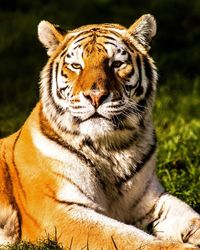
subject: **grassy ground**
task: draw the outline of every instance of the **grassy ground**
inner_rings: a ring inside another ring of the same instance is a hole
[[[4,246],[1,248],[0,246],[0,250],[63,250],[65,249],[54,240],[53,240],[48,239],[44,241],[39,241],[37,244],[33,244],[29,242],[22,242],[18,244],[15,244],[11,246]]]
[[[175,195],[190,204],[196,211],[200,213],[200,141],[200,123],[199,110],[200,100],[199,96],[200,90],[200,78],[196,78],[191,81],[182,76],[176,75],[158,86],[158,91],[155,108],[154,109],[154,120],[158,136],[159,145],[158,150],[158,174],[167,191]],[[0,135],[3,136],[8,134],[18,129],[25,119],[36,100],[36,95],[31,98],[29,94],[25,94],[24,97],[7,102],[4,106],[0,106]],[[23,250],[42,249],[50,250],[51,249],[63,249],[53,241],[47,240],[46,242],[42,242],[35,246],[29,243],[23,243],[13,246],[9,249],[15,250],[19,249]]]
[[[199,113],[200,99],[199,92],[200,94],[200,78],[196,78],[191,82],[183,77],[175,76],[174,79],[170,79],[170,82],[165,84],[165,86],[160,87],[158,94],[154,112],[154,118],[158,136],[159,143],[158,152],[158,174],[165,188],[171,193],[184,200],[200,213],[200,132],[200,117]]]

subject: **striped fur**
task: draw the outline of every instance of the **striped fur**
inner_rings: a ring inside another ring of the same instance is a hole
[[[39,238],[45,237],[47,233],[53,237],[56,229],[58,239],[66,249],[82,249],[87,246],[91,249],[191,249],[200,243],[200,217],[188,206],[176,198],[165,193],[156,176],[155,166],[156,150],[156,136],[152,121],[152,108],[156,91],[157,73],[154,63],[148,52],[151,40],[156,32],[156,21],[150,14],[141,17],[128,29],[120,25],[110,24],[87,25],[66,33],[45,20],[40,23],[38,29],[39,38],[48,51],[49,59],[41,73],[40,90],[40,100],[20,130],[16,133],[1,140],[0,149],[0,243],[14,242],[19,239],[35,241]],[[151,229],[152,235],[144,232]]]

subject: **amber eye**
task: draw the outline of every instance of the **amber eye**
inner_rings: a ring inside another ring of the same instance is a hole
[[[77,69],[82,69],[82,66],[80,64],[76,63],[73,63],[71,64],[72,68]]]
[[[115,61],[112,63],[112,67],[114,68],[118,68],[124,63],[122,61]]]

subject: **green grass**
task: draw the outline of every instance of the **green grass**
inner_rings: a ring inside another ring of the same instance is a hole
[[[167,84],[159,89],[156,103],[154,111],[154,119],[159,141],[158,152],[158,165],[157,163],[158,174],[163,184],[168,192],[175,195],[185,201],[200,213],[200,132],[200,117],[199,113],[200,99],[199,95],[200,91],[200,78],[197,78],[191,82],[187,79],[179,76],[171,79],[171,83]]]
[[[10,246],[4,246],[1,248],[0,246],[0,250],[63,250],[65,249],[54,240],[46,239],[48,240],[40,241],[39,241],[35,244],[29,243],[31,242],[22,242],[15,244],[14,244]]]
[[[175,195],[183,200],[193,207],[196,211],[200,213],[200,126],[200,121],[199,112],[200,100],[199,96],[200,90],[200,78],[191,80],[179,75],[177,75],[167,80],[164,85],[158,86],[158,92],[154,112],[154,122],[156,127],[158,138],[157,167],[157,171],[162,183],[168,192]],[[3,136],[11,133],[19,128],[27,116],[36,99],[35,97],[31,98],[25,98],[14,99],[13,102],[9,102],[5,105],[0,107],[0,135]],[[6,249],[13,250],[30,250],[35,249],[41,250],[62,249],[62,247],[57,245],[55,241],[48,240],[39,242],[36,246],[30,243],[23,242]]]

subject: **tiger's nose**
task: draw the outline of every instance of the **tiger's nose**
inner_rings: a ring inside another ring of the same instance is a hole
[[[91,90],[93,89],[86,91],[82,94],[84,95],[86,99],[88,99],[95,108],[98,108],[109,95],[108,91],[104,90]]]

